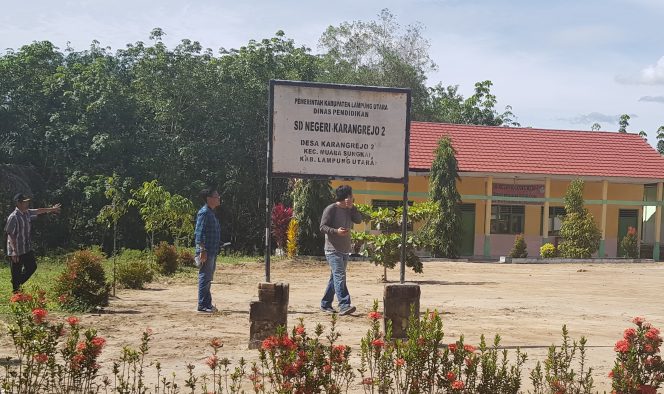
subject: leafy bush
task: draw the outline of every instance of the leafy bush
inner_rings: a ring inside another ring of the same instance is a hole
[[[68,258],[66,268],[56,279],[54,290],[62,307],[68,310],[77,310],[88,311],[94,309],[95,307],[108,305],[108,301],[110,285],[106,283],[105,273],[101,262],[102,258],[97,254],[89,250],[82,250],[74,253]]]
[[[286,253],[287,257],[292,259],[296,256],[298,248],[298,244],[297,240],[298,236],[298,222],[296,218],[291,218],[288,227],[287,234]]]
[[[626,234],[621,241],[621,246],[624,254],[623,257],[632,258],[639,258],[640,252],[638,246],[637,230],[633,227],[629,226]]]
[[[178,265],[182,267],[195,267],[195,260],[194,255],[190,250],[186,249],[181,249],[178,253]]]
[[[133,261],[124,261],[117,265],[117,280],[122,287],[133,289],[142,289],[146,283],[148,283],[152,281],[154,277],[153,263],[147,260],[137,260]]]
[[[514,364],[510,365],[507,350],[503,350],[499,359],[500,336],[496,336],[492,347],[487,346],[482,335],[480,347],[464,344],[463,337],[441,350],[444,335],[441,317],[437,311],[427,312],[420,321],[416,316],[411,316],[407,332],[409,338],[405,341],[398,340],[393,341],[391,337],[391,326],[388,320],[384,334],[380,329],[382,315],[377,311],[378,305],[375,301],[373,309],[368,316],[372,324],[361,342],[361,364],[358,370],[361,374],[364,391],[383,393],[393,392],[406,393],[518,393],[521,385],[521,370],[527,356],[517,349]]]
[[[170,275],[174,274],[177,270],[178,266],[178,254],[176,248],[163,241],[155,248],[154,254],[155,253],[157,264],[162,274],[166,275]]]
[[[510,253],[510,257],[515,258],[525,258],[528,256],[527,247],[523,234],[518,234],[515,238],[514,246]]]
[[[551,243],[546,243],[540,247],[540,256],[543,258],[552,258],[556,256],[556,250],[555,246]]]
[[[557,393],[591,393],[594,383],[592,376],[592,368],[586,368],[586,352],[585,347],[586,341],[585,337],[581,337],[578,343],[574,340],[570,345],[570,340],[567,328],[564,324],[562,331],[563,342],[559,349],[554,345],[549,346],[548,356],[544,363],[545,369],[543,373],[539,360],[531,372],[530,376],[534,389],[534,394]],[[577,350],[579,355],[578,362],[579,367],[578,371],[572,366],[577,354]]]
[[[635,317],[632,321],[637,327],[624,330],[623,338],[617,342],[614,349],[616,353],[615,366],[609,374],[612,380],[612,387],[615,393],[656,393],[664,380],[664,365],[660,353],[660,348],[662,341],[659,330],[641,317]]]
[[[564,240],[559,246],[559,252],[562,257],[571,258],[590,258],[594,252],[598,250],[601,237],[601,233],[596,224],[593,217],[584,206],[583,196],[583,190],[584,184],[582,180],[576,179],[570,185],[564,198],[566,214],[561,225],[560,234]]]
[[[362,250],[366,245],[366,242],[370,239],[370,235],[364,232],[356,231],[352,231],[351,233],[352,253],[357,254],[361,254]]]

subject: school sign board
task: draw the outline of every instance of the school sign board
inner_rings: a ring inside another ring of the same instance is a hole
[[[272,170],[273,176],[311,178],[354,178],[390,182],[402,182],[407,178],[408,164],[408,149],[410,90],[406,89],[326,84],[272,80],[270,84],[271,116],[270,131]]]

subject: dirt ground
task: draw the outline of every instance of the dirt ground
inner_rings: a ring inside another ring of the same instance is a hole
[[[595,369],[595,382],[598,392],[611,389],[607,375],[613,365],[614,356],[613,347],[634,316],[643,316],[659,328],[664,327],[664,309],[660,298],[664,275],[664,264],[587,264],[523,265],[451,262],[425,262],[423,275],[406,270],[406,280],[421,286],[421,311],[436,309],[443,312],[445,343],[451,343],[463,334],[467,343],[476,344],[483,332],[490,340],[498,332],[502,338],[502,346],[511,347],[520,346],[529,356],[521,377],[526,389],[530,384],[529,374],[536,361],[545,359],[548,345],[561,343],[561,327],[566,324],[573,339],[588,338],[588,364]],[[118,357],[124,345],[137,346],[143,329],[152,328],[154,335],[147,361],[160,361],[165,373],[175,372],[181,382],[186,376],[186,364],[194,364],[196,374],[207,370],[203,360],[211,353],[207,344],[212,337],[223,339],[222,356],[236,361],[241,357],[256,361],[258,352],[247,350],[249,331],[249,303],[257,298],[257,284],[264,280],[264,265],[255,263],[218,268],[212,287],[213,301],[221,311],[212,315],[195,312],[197,287],[194,279],[186,283],[152,283],[147,290],[120,290],[103,313],[82,316],[81,324],[94,327],[108,340],[102,359],[105,373],[109,373],[112,361]],[[290,283],[289,329],[302,317],[307,327],[313,328],[317,322],[329,327],[330,317],[319,310],[319,303],[329,272],[325,262],[281,262],[272,263],[271,281]],[[357,311],[354,315],[341,317],[337,327],[342,335],[339,343],[350,345],[357,360],[360,340],[369,327],[366,315],[376,299],[382,302],[384,284],[379,281],[383,269],[368,262],[352,261],[349,266],[348,286]],[[388,279],[398,283],[399,269],[388,271]],[[153,368],[147,368],[148,383],[154,376]],[[8,344],[4,337],[0,349],[4,354]]]

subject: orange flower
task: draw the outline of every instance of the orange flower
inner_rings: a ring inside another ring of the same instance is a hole
[[[68,324],[72,327],[76,326],[79,322],[79,320],[78,318],[74,316],[71,316],[67,318],[67,320]]]
[[[465,385],[464,385],[463,381],[462,381],[457,380],[452,383],[452,388],[455,390],[463,390]]]
[[[216,355],[211,355],[206,359],[205,363],[209,366],[211,370],[215,370],[218,364],[219,359],[218,358]]]
[[[405,364],[405,360],[403,358],[399,358],[394,361],[396,367],[403,367]]]
[[[369,313],[368,316],[370,319],[376,321],[382,319],[382,315],[378,312],[377,311],[373,311]]]
[[[221,348],[223,345],[223,344],[219,338],[213,338],[210,342],[210,346],[215,349]]]

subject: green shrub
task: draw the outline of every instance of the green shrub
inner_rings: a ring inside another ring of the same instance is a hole
[[[194,255],[190,250],[186,249],[183,249],[178,252],[178,262],[179,266],[186,267],[195,267],[195,262]]]
[[[142,289],[146,283],[148,283],[152,281],[154,277],[154,266],[150,261],[142,260],[137,260],[135,261],[124,261],[117,265],[117,280],[120,285],[126,288],[135,289]]]
[[[156,260],[162,274],[166,275],[170,275],[174,274],[177,270],[178,266],[178,255],[177,251],[175,247],[167,243],[162,241],[155,249]]]
[[[68,258],[66,268],[56,279],[54,290],[60,304],[64,309],[73,310],[89,311],[99,306],[104,306],[108,305],[108,301],[110,285],[106,283],[105,273],[101,263],[102,258],[92,250],[82,250],[74,253]]]
[[[516,236],[513,248],[510,253],[510,257],[515,258],[526,258],[528,255],[527,249],[527,245],[524,238],[522,234]]]
[[[564,198],[566,215],[565,216],[560,230],[560,234],[564,240],[559,246],[559,252],[562,257],[569,258],[589,258],[598,250],[601,236],[601,233],[596,224],[592,215],[584,206],[583,193],[584,184],[582,180],[576,179],[570,185]]]
[[[554,245],[550,243],[546,243],[540,247],[540,256],[543,258],[552,258],[556,256],[556,249]]]

